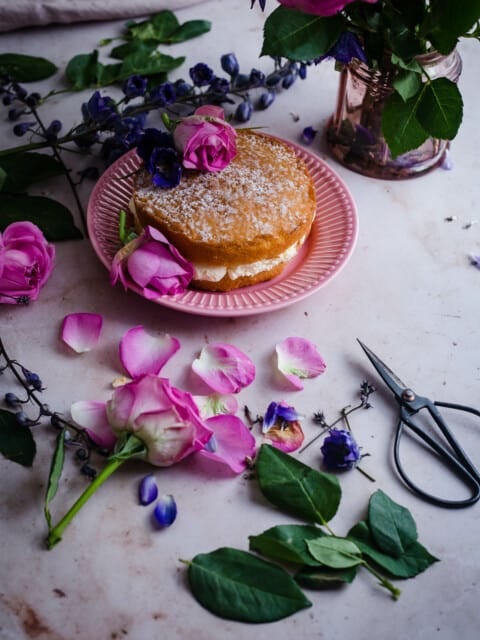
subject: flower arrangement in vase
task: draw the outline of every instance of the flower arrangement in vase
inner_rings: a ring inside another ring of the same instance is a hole
[[[262,54],[281,56],[293,60],[317,63],[327,58],[334,58],[341,73],[336,110],[327,127],[327,141],[335,157],[351,169],[371,176],[385,178],[403,178],[425,172],[441,163],[449,143],[457,134],[463,118],[463,101],[457,83],[461,70],[461,60],[456,47],[461,38],[480,38],[480,0],[279,0],[280,4],[268,17],[265,24]],[[262,0],[258,2],[264,10],[266,2]]]

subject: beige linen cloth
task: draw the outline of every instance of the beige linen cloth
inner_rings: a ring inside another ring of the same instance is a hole
[[[198,4],[206,0],[0,0],[0,33],[26,27],[39,26],[57,23],[70,23],[74,22],[125,19],[151,15],[165,9],[175,10]]]

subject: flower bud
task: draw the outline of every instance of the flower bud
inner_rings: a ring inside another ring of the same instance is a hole
[[[247,100],[245,100],[238,105],[235,112],[234,117],[237,121],[242,122],[247,122],[251,117],[253,110],[253,106],[251,102]]]
[[[228,53],[230,54],[225,54],[221,56],[221,66],[223,70],[231,76],[236,76],[239,72],[239,63],[234,53]]]

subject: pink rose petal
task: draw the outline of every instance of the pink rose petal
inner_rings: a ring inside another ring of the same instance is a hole
[[[226,395],[218,394],[213,394],[205,396],[192,396],[199,410],[200,415],[203,420],[221,414],[236,414],[238,410],[238,402],[235,396],[231,394]]]
[[[68,315],[63,319],[61,331],[61,339],[72,349],[78,353],[86,352],[95,347],[99,339],[103,323],[103,319],[101,315],[93,313],[73,313]]]
[[[321,374],[326,370],[326,364],[314,344],[305,338],[289,337],[276,345],[278,369],[292,385],[295,389],[300,390],[304,388],[301,379],[316,377]]]
[[[246,458],[253,458],[255,453],[256,445],[255,439],[246,425],[238,417],[231,415],[219,415],[208,419],[205,423],[207,427],[213,431],[213,435],[206,448],[203,449],[198,453],[209,458],[223,463],[230,467],[230,469],[236,473],[240,473],[245,470],[247,465]]]
[[[299,422],[297,421],[291,421],[282,426],[274,425],[265,433],[265,438],[275,447],[286,453],[293,452],[300,448],[304,440],[304,434]]]
[[[225,394],[236,393],[251,383],[255,377],[255,366],[249,357],[232,345],[221,343],[206,345],[202,350],[199,357],[192,363],[192,368],[195,372],[210,388],[219,393]]]
[[[153,336],[145,331],[144,326],[137,326],[127,331],[121,339],[119,350],[121,362],[128,374],[133,378],[138,378],[139,376],[147,374],[158,375],[161,370],[166,363],[180,348],[180,342],[175,338],[167,334],[160,336]]]
[[[106,403],[99,401],[79,401],[72,404],[70,411],[74,422],[86,430],[91,440],[101,447],[110,450],[114,448],[117,439],[112,430],[107,418],[106,409]]]

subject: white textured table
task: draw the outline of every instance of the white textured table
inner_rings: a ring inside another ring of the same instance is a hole
[[[267,505],[250,480],[193,458],[173,468],[155,471],[161,492],[175,495],[180,514],[172,527],[162,532],[151,531],[146,510],[136,505],[136,482],[148,469],[139,463],[123,467],[99,492],[68,529],[62,542],[50,552],[45,551],[42,506],[53,436],[38,438],[38,455],[31,470],[1,460],[0,640],[94,640],[175,638],[205,640],[289,639],[370,639],[473,640],[479,635],[480,506],[450,511],[421,502],[402,485],[393,468],[391,450],[397,410],[356,343],[357,336],[384,358],[419,392],[438,398],[480,406],[479,271],[469,264],[468,253],[480,253],[480,224],[464,227],[480,217],[479,92],[477,69],[478,43],[461,47],[464,64],[461,86],[465,102],[464,125],[452,147],[453,171],[438,170],[418,179],[399,182],[376,181],[350,172],[331,160],[320,135],[310,149],[326,160],[346,183],[358,206],[360,229],[356,250],[348,264],[334,280],[301,303],[268,314],[237,318],[206,318],[169,310],[109,284],[108,275],[87,240],[57,244],[57,265],[39,300],[28,307],[0,307],[1,336],[11,355],[42,376],[46,402],[63,412],[77,399],[108,399],[111,379],[118,374],[117,343],[127,328],[142,324],[149,332],[167,332],[181,339],[182,349],[164,371],[175,384],[194,391],[196,383],[188,369],[205,342],[229,341],[247,353],[257,365],[257,380],[239,398],[255,412],[264,412],[268,400],[285,398],[307,417],[303,423],[307,438],[315,434],[311,413],[322,408],[331,419],[342,406],[355,401],[361,380],[367,378],[378,385],[373,409],[351,418],[355,434],[367,457],[362,466],[377,479],[374,485],[355,471],[340,476],[344,499],[332,525],[340,534],[364,516],[369,495],[379,487],[414,513],[422,541],[441,561],[415,579],[403,581],[400,601],[394,603],[366,572],[342,591],[310,592],[313,607],[274,624],[253,626],[216,619],[193,600],[186,585],[185,569],[179,560],[226,545],[247,549],[249,535],[291,520]],[[203,60],[219,71],[219,55],[234,50],[244,70],[268,64],[258,60],[263,20],[260,11],[249,11],[247,0],[213,1],[179,12],[180,19],[209,18],[213,23],[212,33],[177,47],[189,57],[181,75],[193,64]],[[309,79],[281,95],[267,112],[256,112],[251,124],[298,143],[303,126],[323,128],[334,106],[337,76],[329,63],[311,71]],[[0,36],[0,49],[46,56],[62,69],[73,54],[92,51],[101,38],[115,34],[120,23],[97,23],[26,30]],[[315,341],[329,366],[324,376],[306,383],[304,392],[284,391],[273,379],[271,360],[275,343],[292,334]],[[65,314],[79,311],[99,312],[104,315],[104,332],[99,348],[81,357],[68,353],[59,340],[59,326]],[[62,512],[84,481],[69,461],[65,481],[52,509]],[[52,115],[70,124],[76,119],[81,98],[77,94],[51,104]],[[460,436],[475,461],[480,462],[480,430],[464,428]],[[43,187],[73,209],[73,202],[62,184],[53,181]],[[316,445],[301,455],[304,461],[317,467],[321,460]],[[2,122],[2,146],[15,143],[8,123]],[[410,461],[418,469],[424,459],[411,453]],[[2,394],[11,388],[5,375],[0,381]],[[88,202],[87,186],[81,196]]]

